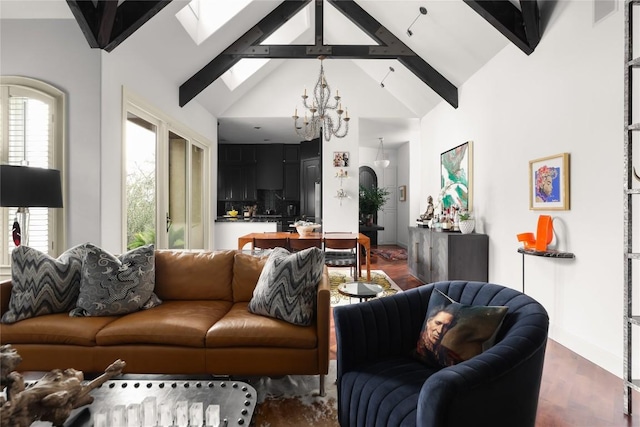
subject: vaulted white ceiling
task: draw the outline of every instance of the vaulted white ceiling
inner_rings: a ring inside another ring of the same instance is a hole
[[[461,0],[355,0],[362,8],[458,88],[510,42],[483,18]],[[220,78],[197,95],[191,102],[198,102],[218,118],[220,139],[230,142],[292,142],[301,140],[294,134],[291,116],[295,107],[301,108],[300,96],[304,88],[311,89],[318,75],[319,61],[311,59],[272,59],[232,91]],[[415,131],[416,122],[443,100],[428,86],[396,60],[353,59],[329,59],[324,62],[327,79],[333,89],[339,89],[350,114],[364,121],[367,125],[360,140],[365,145],[376,146],[378,136],[384,136],[388,146],[408,141],[408,132]],[[188,4],[187,0],[174,0],[116,48],[141,56],[178,87],[228,47],[282,2],[269,0],[255,0],[198,46],[177,19],[176,14]],[[65,0],[1,0],[0,5],[0,18],[24,18],[51,17],[59,19],[74,19]],[[375,44],[370,38],[332,6],[324,2],[324,44]],[[301,12],[311,25],[290,44],[312,44],[315,36],[313,2]],[[419,17],[412,26],[413,37],[407,34],[407,29],[420,13],[420,6],[426,7],[428,13]],[[384,88],[379,83],[386,76]],[[396,71],[388,74],[390,66]],[[235,0],[218,0],[226,3]]]

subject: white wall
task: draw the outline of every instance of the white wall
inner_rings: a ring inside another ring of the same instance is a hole
[[[101,123],[100,118],[100,80],[101,76],[100,51],[89,49],[86,41],[75,20],[1,20],[0,25],[0,74],[30,77],[45,81],[66,93],[67,110],[65,159],[66,163],[66,247],[87,242],[101,243],[100,225],[101,221],[100,142]]]
[[[460,106],[456,111],[443,102],[422,120],[422,161],[421,212],[425,208],[427,195],[437,196],[439,186],[439,153],[468,140],[474,140],[473,207],[477,220],[477,231],[487,233],[490,239],[490,281],[522,289],[522,257],[517,251],[516,233],[535,231],[538,214],[551,214],[558,232],[558,249],[575,253],[576,260],[558,260],[528,256],[525,261],[526,292],[544,304],[550,316],[550,337],[618,376],[622,375],[623,287],[622,179],[623,107],[623,8],[594,26],[592,2],[572,1],[557,7],[538,47],[532,55],[527,56],[510,44],[460,88]],[[530,211],[528,200],[528,161],[563,152],[570,153],[571,210],[565,211]]]

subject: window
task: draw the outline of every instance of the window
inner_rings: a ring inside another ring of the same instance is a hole
[[[63,157],[64,145],[64,93],[47,83],[24,77],[2,77],[0,79],[0,163],[59,169],[64,183]],[[29,246],[56,257],[64,248],[64,209],[30,208],[29,233]],[[11,236],[11,229],[17,208],[0,208],[0,275],[10,274],[10,253],[15,248]]]
[[[125,92],[125,180],[124,199],[126,232],[125,240],[127,250],[153,242],[157,248],[180,249],[208,249],[209,221],[209,195],[208,188],[210,144],[190,130],[174,124],[172,120],[134,96]]]

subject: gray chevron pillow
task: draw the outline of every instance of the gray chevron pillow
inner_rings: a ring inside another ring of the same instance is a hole
[[[70,312],[71,316],[79,317],[84,316],[106,316],[121,315],[157,306],[163,302],[154,294],[155,282],[155,256],[153,244],[142,246],[117,257],[91,244],[86,244],[86,252],[82,267],[82,279],[80,287],[80,292],[75,309]]]
[[[8,311],[4,313],[0,322],[5,323],[12,323],[32,317],[55,313],[68,312],[74,308],[79,293],[82,261],[84,254],[84,245],[78,245],[66,251],[56,259],[36,249],[26,246],[20,246],[14,249],[11,254],[12,288]]]
[[[249,304],[248,308],[250,312],[283,320],[296,325],[307,326],[311,324],[315,314],[317,287],[323,272],[324,264],[324,253],[318,248],[314,247],[293,253],[279,247],[272,251],[261,273]]]

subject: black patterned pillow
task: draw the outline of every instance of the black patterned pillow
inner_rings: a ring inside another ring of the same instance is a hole
[[[272,251],[261,273],[248,306],[250,312],[283,320],[293,324],[304,326],[310,325],[315,315],[317,287],[322,275],[324,267],[324,254],[319,248],[315,247],[292,253],[283,248],[278,247]]]
[[[157,306],[163,302],[154,294],[155,280],[155,257],[153,244],[142,246],[117,257],[91,244],[86,244],[86,252],[82,267],[82,278],[76,308],[71,311],[70,315],[75,317],[88,316],[104,316],[121,315]]]
[[[12,288],[8,311],[4,313],[0,322],[5,323],[13,323],[24,319],[47,314],[67,312],[74,308],[79,292],[81,277],[81,269],[84,252],[84,245],[78,245],[66,251],[56,259],[36,249],[26,246],[19,246],[13,250],[11,256]]]

